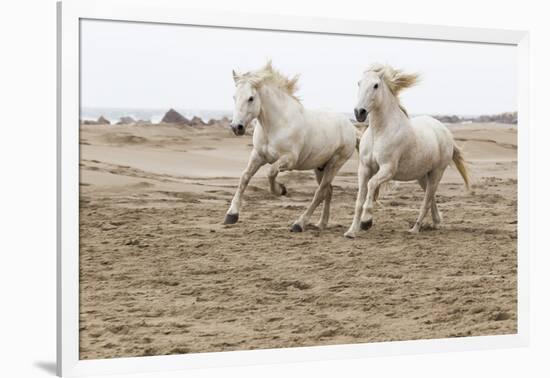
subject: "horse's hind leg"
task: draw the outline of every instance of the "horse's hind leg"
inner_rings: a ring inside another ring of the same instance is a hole
[[[306,210],[292,226],[291,231],[296,232],[301,232],[304,230],[307,223],[314,211],[325,197],[333,180],[339,170],[347,160],[348,157],[335,156],[324,166],[323,176],[319,185],[315,193],[312,201]]]
[[[279,170],[277,165],[275,164],[276,165],[271,165],[267,175],[269,183],[271,193],[278,196],[283,196],[287,194],[287,190],[285,186],[282,184],[276,181],[277,175],[279,174]]]
[[[426,180],[426,187],[425,194],[422,206],[417,220],[414,225],[409,231],[412,233],[418,233],[420,230],[422,222],[429,208],[433,208],[433,204],[435,200],[435,194],[438,185],[442,177],[444,171],[444,167],[443,169],[436,169],[428,173]]]
[[[434,228],[438,228],[441,222],[441,216],[437,206],[436,198],[435,193],[434,195],[431,206],[431,212],[433,224]],[[426,190],[427,180],[427,176],[425,176],[419,179],[418,178],[418,182],[424,191]]]
[[[329,184],[325,195],[322,213],[321,217],[319,221],[316,225],[319,229],[323,229],[327,226],[330,214],[330,205],[332,194],[333,189],[331,184]],[[317,182],[320,186],[324,172],[318,169],[314,170],[316,177]]]

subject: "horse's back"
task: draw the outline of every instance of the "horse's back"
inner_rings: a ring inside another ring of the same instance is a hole
[[[406,181],[417,178],[430,171],[437,168],[444,168],[451,162],[453,151],[453,137],[447,127],[437,120],[432,117],[426,116],[421,116],[410,119],[410,124],[414,133],[414,143],[410,145],[410,148],[404,148],[401,156],[399,170],[396,179]]]
[[[351,121],[341,114],[337,113],[314,110],[304,110],[304,144],[300,156],[300,169],[310,169],[318,167],[322,165],[336,154],[340,154],[347,159],[351,156],[355,148],[356,140],[356,131]]]
[[[324,140],[320,140],[317,142],[325,142],[321,144],[345,146],[351,145],[355,146],[356,132],[355,128],[349,119],[343,115],[339,113],[316,110],[306,110],[304,113],[306,122],[304,126],[306,128],[309,140],[314,140],[320,137]]]

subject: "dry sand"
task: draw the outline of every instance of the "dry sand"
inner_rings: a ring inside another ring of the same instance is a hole
[[[516,289],[517,247],[517,156],[516,127],[495,124],[471,124],[450,127],[472,166],[474,194],[467,194],[454,167],[448,168],[437,193],[444,224],[440,230],[431,229],[428,222],[419,236],[406,233],[417,216],[423,193],[416,183],[397,183],[382,196],[373,228],[352,241],[342,237],[352,218],[356,189],[356,155],[346,165],[335,181],[331,219],[327,230],[320,232],[312,226],[303,234],[289,233],[289,227],[312,198],[316,183],[312,172],[288,172],[278,178],[288,187],[288,197],[275,197],[269,192],[264,168],[253,178],[246,194],[238,225],[226,226],[221,224],[251,148],[251,136],[239,138],[219,126],[199,128],[167,126],[81,126],[80,269],[80,359],[86,359],[305,346],[515,333],[517,329]]]

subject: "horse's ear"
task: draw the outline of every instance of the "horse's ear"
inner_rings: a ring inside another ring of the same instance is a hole
[[[235,70],[232,70],[233,79],[235,83],[235,84],[239,81],[240,75],[237,74]]]

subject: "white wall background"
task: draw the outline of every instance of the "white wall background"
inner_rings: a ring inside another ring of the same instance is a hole
[[[0,183],[0,218],[2,222],[0,245],[0,377],[44,377],[53,375],[55,356],[55,88],[55,0],[22,0],[2,3],[0,13],[0,82],[2,127],[0,137],[0,157],[2,172]],[[532,341],[530,347],[521,349],[337,361],[185,372],[185,377],[289,377],[293,376],[344,377],[495,377],[550,377],[548,361],[550,346],[550,332],[548,291],[550,287],[550,249],[548,228],[550,171],[548,167],[547,143],[550,139],[550,121],[548,113],[548,99],[550,56],[550,31],[545,2],[537,1],[462,0],[458,1],[402,0],[371,2],[363,0],[340,0],[336,2],[300,2],[293,0],[266,2],[255,0],[186,0],[186,6],[208,9],[223,9],[385,21],[519,29],[531,29],[531,151],[532,257],[531,281],[532,295]],[[183,374],[159,374],[147,376],[175,377]]]

